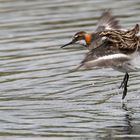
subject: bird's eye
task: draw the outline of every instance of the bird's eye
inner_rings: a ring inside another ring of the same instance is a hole
[[[77,35],[73,36],[72,40],[78,40],[79,36],[80,35]]]
[[[75,34],[74,38],[78,38],[80,36],[76,35]]]

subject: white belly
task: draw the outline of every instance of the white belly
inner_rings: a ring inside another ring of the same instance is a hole
[[[138,61],[140,57],[139,53],[135,53],[131,55],[130,55],[119,53],[115,54],[107,55],[97,58],[97,59],[86,62],[85,63],[84,65],[88,67],[106,67],[104,68],[110,67],[121,72],[128,72],[137,71],[140,67],[140,63],[138,68]]]

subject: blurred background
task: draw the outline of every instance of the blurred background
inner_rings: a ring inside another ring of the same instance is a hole
[[[78,139],[85,140],[89,139],[100,140],[140,140],[140,72],[130,74],[129,87],[128,86],[127,103],[121,104],[122,90],[117,89],[125,74],[110,69],[99,69],[89,70],[85,69],[74,72],[70,72],[84,57],[87,50],[79,46],[70,46],[65,49],[61,49],[60,47],[71,40],[71,37],[77,32],[82,30],[92,32],[95,30],[97,22],[103,10],[111,8],[113,13],[120,22],[123,28],[132,28],[135,24],[140,22],[140,0],[124,0],[126,1],[118,0],[0,0],[0,139],[29,139],[34,140],[43,139]]]

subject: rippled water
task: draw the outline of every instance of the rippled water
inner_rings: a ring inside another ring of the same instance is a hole
[[[84,56],[86,49],[79,47],[70,47],[66,49],[60,49],[61,46],[71,40],[72,35],[81,30],[94,31],[96,23],[103,9],[108,8],[113,8],[113,14],[121,21],[120,23],[124,28],[133,27],[135,24],[140,22],[140,1],[138,0],[133,1],[129,0],[124,1],[114,0],[104,0],[100,1],[86,0],[28,0],[1,0],[0,3],[0,85],[0,139],[47,139],[77,139],[98,139],[107,140],[111,139],[116,140],[133,140],[140,139],[140,72],[129,74],[131,75],[128,88],[127,103],[121,105],[122,90],[119,90],[118,87],[123,78],[123,74],[111,69],[80,70],[75,72],[70,72],[81,60]]]

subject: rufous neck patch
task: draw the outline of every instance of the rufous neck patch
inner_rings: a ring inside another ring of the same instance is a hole
[[[91,42],[91,34],[87,33],[85,35],[85,40],[87,45],[89,45]]]

